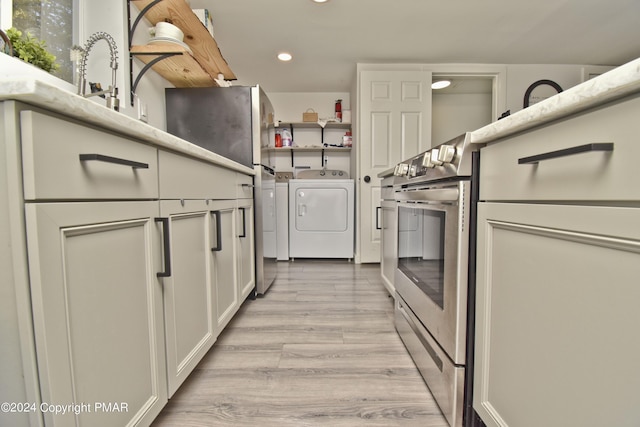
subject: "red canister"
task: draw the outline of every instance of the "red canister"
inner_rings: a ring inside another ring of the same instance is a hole
[[[342,122],[342,107],[341,103],[342,101],[341,99],[337,99],[335,103],[335,113],[336,119],[338,122]]]

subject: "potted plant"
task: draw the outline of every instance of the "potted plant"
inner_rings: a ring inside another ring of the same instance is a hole
[[[15,28],[9,28],[6,33],[13,47],[13,55],[50,73],[55,71],[59,68],[59,64],[55,63],[56,57],[47,51],[45,42],[36,38],[29,33],[25,35],[20,31]]]

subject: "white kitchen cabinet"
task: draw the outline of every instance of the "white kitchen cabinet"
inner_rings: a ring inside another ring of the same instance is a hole
[[[33,110],[20,111],[21,148],[23,173],[24,200],[81,200],[148,199],[158,197],[158,168],[157,149],[151,146],[135,142],[131,139],[100,130],[83,124]]]
[[[640,300],[640,227],[640,208],[494,203],[479,203],[476,344],[474,406],[487,426],[594,426],[634,427],[638,425],[638,393],[640,377],[631,371],[627,362],[640,359],[640,340],[635,339],[640,318],[636,303]]]
[[[160,216],[167,221],[169,244],[168,258],[171,272],[161,279],[164,291],[165,325],[169,396],[174,393],[214,343],[216,338],[216,312],[215,289],[211,280],[213,264],[211,252],[214,248],[215,218],[206,200],[162,200],[160,204]]]
[[[159,239],[162,231],[153,220],[159,214],[157,201],[132,202],[101,202],[31,203],[26,206],[29,266],[40,387],[42,402],[53,404],[87,403],[88,407],[78,413],[56,414],[48,411],[44,413],[45,425],[79,425],[106,426],[150,423],[167,401],[166,368],[164,343],[162,288],[155,274],[162,269]],[[95,405],[99,403],[115,403],[125,410],[111,411],[101,410]]]
[[[160,196],[161,216],[169,220],[171,274],[161,280],[164,284],[165,324],[170,398],[214,343],[217,336],[236,313],[255,284],[255,271],[253,264],[242,262],[249,256],[253,257],[253,222],[251,177],[172,152],[161,150],[159,154]],[[239,209],[236,199],[245,199],[250,205],[243,200]],[[245,237],[239,238],[244,233]]]
[[[212,262],[211,277],[215,290],[215,324],[218,334],[227,325],[239,308],[240,302],[237,290],[238,277],[237,264],[237,244],[236,240],[237,218],[236,200],[221,200],[211,202],[210,208],[213,212],[214,230],[216,237],[215,251],[211,251]]]
[[[220,167],[179,153],[163,150],[159,150],[159,185],[160,199],[167,200],[200,199],[238,199],[238,188],[236,181],[238,173],[226,168]]]
[[[157,199],[157,151],[152,147],[47,113],[14,105],[10,108],[20,131],[10,143],[19,151],[23,188],[13,188],[23,195],[31,303],[41,405],[38,409],[47,425],[88,425],[103,426],[150,423],[167,401],[163,319],[162,288],[156,276],[161,267],[160,230],[154,221],[159,213]],[[86,404],[60,414],[48,409],[47,404]],[[98,201],[101,199],[121,199],[121,201]]]
[[[481,150],[480,202],[478,206],[476,336],[473,407],[487,426],[620,426],[637,426],[640,378],[626,362],[640,359],[640,340],[635,339],[640,318],[636,302],[640,300],[640,192],[635,184],[638,145],[640,98],[631,97],[555,121],[489,144]]]
[[[223,200],[213,201],[210,207],[212,210],[216,240],[212,254],[211,279],[215,288],[216,324],[218,333],[222,331],[237,312],[242,303],[255,289],[255,273],[253,223],[253,199],[240,199],[238,200]],[[242,177],[241,180],[245,180],[251,177]]]
[[[0,159],[5,173],[0,174],[1,233],[8,243],[0,252],[3,282],[0,288],[3,304],[0,334],[6,346],[0,354],[2,362],[2,401],[34,405],[30,412],[0,414],[0,424],[20,426],[52,425],[106,426],[119,425],[149,425],[203,356],[253,287],[253,263],[239,262],[239,257],[253,261],[253,193],[251,176],[176,152],[159,150],[155,146],[53,113],[11,101],[0,102]],[[238,234],[239,205],[245,210],[247,243],[240,245]],[[63,414],[46,405],[70,405]]]

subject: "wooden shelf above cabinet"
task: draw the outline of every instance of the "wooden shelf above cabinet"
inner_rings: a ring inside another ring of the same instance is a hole
[[[178,45],[172,44],[153,44],[155,45],[132,46],[130,53],[146,64],[158,57],[165,54],[176,54],[155,63],[152,67],[156,72],[164,77],[176,87],[209,87],[218,86],[213,77],[203,69],[198,61],[184,48]]]
[[[169,22],[180,28],[184,34],[184,42],[194,52],[192,56],[202,69],[206,73],[212,78],[217,78],[218,74],[223,74],[225,80],[235,80],[236,76],[231,70],[223,57],[215,40],[191,9],[186,0],[162,0],[147,11],[145,16],[153,25],[162,21]],[[155,0],[132,0],[131,2],[141,11]],[[168,80],[172,80],[163,74]]]

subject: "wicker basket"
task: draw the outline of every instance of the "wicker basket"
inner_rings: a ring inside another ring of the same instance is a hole
[[[303,122],[317,122],[318,120],[318,113],[316,113],[313,109],[309,108],[306,112],[303,112],[302,119]]]

